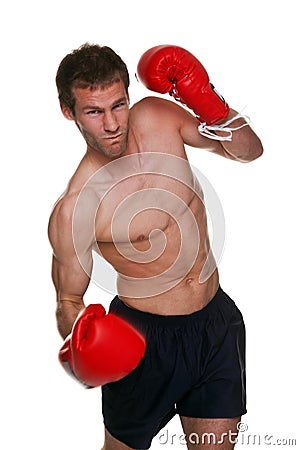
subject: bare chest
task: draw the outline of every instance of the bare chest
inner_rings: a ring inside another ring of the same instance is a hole
[[[122,176],[114,177],[114,181],[102,195],[95,221],[95,235],[98,242],[132,243],[147,240],[151,237],[159,236],[161,231],[167,233],[182,221],[190,209],[193,200],[197,194],[194,177],[186,162],[179,159],[162,157],[156,154],[139,156],[139,160],[131,159],[132,166],[130,170],[123,170]]]

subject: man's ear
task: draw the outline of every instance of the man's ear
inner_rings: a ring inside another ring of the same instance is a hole
[[[61,110],[65,118],[67,118],[69,120],[75,120],[75,118],[72,112],[69,107],[68,107],[65,105],[61,103],[60,104]]]

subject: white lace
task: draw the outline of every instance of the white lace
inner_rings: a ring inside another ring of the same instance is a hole
[[[239,113],[237,115],[222,124],[216,125],[208,125],[204,122],[199,124],[198,129],[199,133],[204,136],[211,139],[221,141],[232,141],[232,132],[238,130],[250,124],[250,117]],[[227,127],[238,118],[244,118],[247,122],[237,127]],[[214,131],[222,131],[228,133],[227,136],[220,136],[215,134]]]

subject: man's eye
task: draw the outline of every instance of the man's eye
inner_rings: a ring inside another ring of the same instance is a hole
[[[125,102],[123,102],[116,104],[114,107],[114,109],[123,107],[125,104]]]
[[[100,111],[98,110],[91,110],[86,113],[89,115],[95,115],[100,114]]]

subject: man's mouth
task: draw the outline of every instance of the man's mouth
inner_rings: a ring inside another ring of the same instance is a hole
[[[108,140],[116,140],[120,138],[122,134],[119,134],[115,136],[109,136],[104,139]]]

